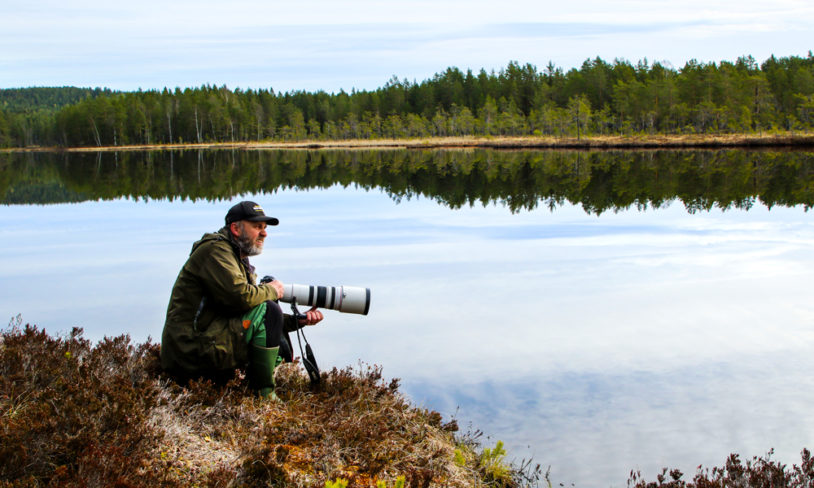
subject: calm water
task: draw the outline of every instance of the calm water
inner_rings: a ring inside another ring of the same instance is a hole
[[[814,202],[814,153],[628,153],[395,151],[258,153],[232,152],[0,156],[0,312],[58,333],[80,325],[90,339],[126,333],[138,341],[160,337],[169,291],[194,239],[219,227],[232,201],[254,199],[282,221],[253,264],[289,283],[371,286],[374,298],[368,317],[328,312],[325,324],[307,330],[322,368],[369,363],[382,364],[386,376],[402,378],[403,391],[416,402],[486,432],[485,444],[505,440],[511,455],[551,466],[552,482],[585,486],[624,486],[630,469],[640,469],[651,481],[663,466],[676,467],[691,475],[697,465],[721,465],[731,451],[748,458],[775,448],[775,458],[794,464],[814,437],[814,356],[814,312],[808,280],[814,272],[812,213],[805,210]]]

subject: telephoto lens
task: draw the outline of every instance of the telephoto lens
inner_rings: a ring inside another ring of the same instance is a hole
[[[323,286],[291,284],[284,286],[284,296],[279,300],[291,304],[295,298],[298,305],[304,305],[335,310],[345,313],[367,315],[370,307],[371,293],[369,288],[350,286]],[[260,283],[268,283],[276,279],[268,275],[261,278]]]
[[[284,285],[284,295],[280,300],[284,302],[291,303],[295,298],[298,305],[304,305],[335,310],[345,313],[367,315],[370,307],[371,293],[369,288],[350,286],[323,286],[292,284]]]

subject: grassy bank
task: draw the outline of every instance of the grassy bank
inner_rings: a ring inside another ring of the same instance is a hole
[[[108,338],[92,346],[77,328],[66,337],[52,337],[34,327],[13,326],[0,334],[0,487],[29,487],[40,486],[85,487],[290,486],[301,487],[346,486],[352,487],[395,486],[402,480],[409,486],[477,487],[534,485],[542,477],[539,468],[513,467],[505,462],[502,445],[480,450],[475,435],[459,435],[455,421],[444,421],[439,413],[413,406],[399,393],[397,380],[385,381],[379,368],[363,366],[323,373],[320,387],[313,389],[298,364],[282,365],[278,374],[280,402],[262,401],[250,393],[241,374],[224,387],[200,381],[183,388],[160,375],[157,344],[133,345],[127,337]]]
[[[315,140],[308,140],[285,142],[222,142],[204,143],[71,147],[36,147],[0,149],[0,152],[61,151],[70,152],[129,151],[183,149],[232,149],[251,150],[274,149],[379,149],[470,148],[511,149],[699,149],[730,148],[814,148],[814,133],[797,132],[791,133],[756,134],[726,134],[603,136],[595,136],[576,138],[537,137],[533,136],[511,137],[441,137],[406,139]]]

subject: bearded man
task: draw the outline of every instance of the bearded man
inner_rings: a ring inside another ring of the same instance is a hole
[[[315,306],[300,319],[282,312],[277,300],[283,297],[285,286],[278,280],[258,285],[254,268],[247,258],[262,253],[267,226],[278,226],[278,219],[266,216],[261,206],[253,202],[243,201],[230,208],[225,217],[225,226],[215,233],[207,233],[193,245],[189,257],[179,273],[171,293],[161,343],[161,362],[163,370],[181,381],[202,377],[223,381],[231,377],[236,369],[248,366],[250,383],[263,396],[273,395],[273,371],[280,362],[293,360],[291,347],[286,334],[306,325],[314,325],[324,319],[322,314]]]

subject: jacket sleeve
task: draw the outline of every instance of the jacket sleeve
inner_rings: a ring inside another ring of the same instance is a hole
[[[234,252],[228,243],[221,241],[215,241],[204,245],[194,251],[192,259],[198,262],[196,267],[198,276],[208,295],[221,305],[239,312],[244,312],[268,300],[277,300],[276,291],[271,287],[259,286],[249,282]]]

